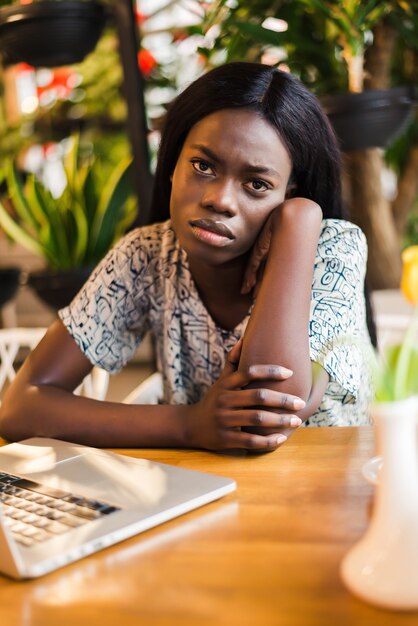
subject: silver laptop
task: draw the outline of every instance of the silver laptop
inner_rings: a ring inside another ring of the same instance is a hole
[[[231,479],[109,452],[53,439],[32,438],[0,448],[0,572],[17,579],[34,578],[42,575],[221,497],[235,490],[237,485]]]

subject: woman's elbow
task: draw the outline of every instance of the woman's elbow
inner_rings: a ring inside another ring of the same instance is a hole
[[[329,375],[320,364],[313,362],[312,365],[312,382],[309,393],[307,398],[303,398],[305,402],[305,407],[300,411],[296,414],[304,421],[313,415],[318,409],[323,399],[329,380]]]
[[[0,407],[0,437],[10,441],[17,441],[34,435],[35,434],[31,428],[31,420],[29,418],[31,414],[31,406],[33,399],[30,389],[19,389],[18,394],[10,387],[5,394]]]
[[[16,441],[18,438],[16,430],[16,421],[14,415],[8,410],[8,406],[3,402],[0,408],[0,437],[6,440],[11,441]]]

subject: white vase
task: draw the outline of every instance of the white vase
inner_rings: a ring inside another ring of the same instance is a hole
[[[418,610],[418,441],[417,432],[418,410],[418,396],[397,402],[376,404],[372,407],[378,452],[383,458],[383,465],[378,477],[372,516],[368,529],[363,537],[347,554],[342,561],[341,572],[343,581],[351,592],[368,602],[393,610]]]

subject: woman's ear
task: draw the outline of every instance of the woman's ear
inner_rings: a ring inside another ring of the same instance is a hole
[[[297,186],[296,183],[289,182],[287,186],[285,195],[285,199],[288,199],[294,197],[296,190]]]

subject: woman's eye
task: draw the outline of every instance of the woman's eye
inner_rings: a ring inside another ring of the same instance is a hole
[[[212,174],[213,172],[212,168],[209,163],[203,160],[199,159],[193,159],[191,162],[194,169],[198,172],[204,174]]]
[[[247,184],[248,188],[252,191],[260,192],[261,191],[266,191],[270,189],[271,187],[264,181],[260,179],[252,179],[254,180],[250,180]]]

